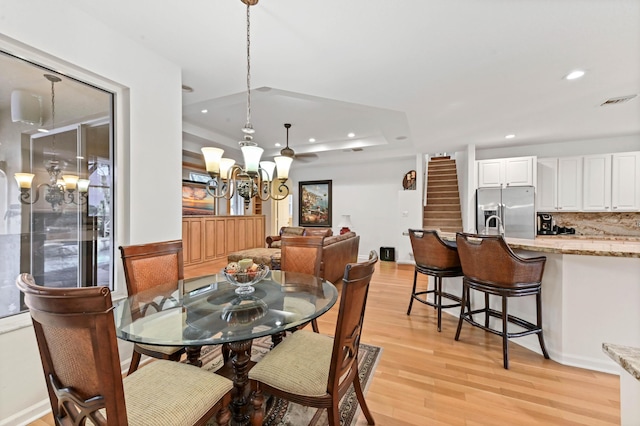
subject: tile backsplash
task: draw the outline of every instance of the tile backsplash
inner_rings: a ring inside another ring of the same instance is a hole
[[[610,213],[571,212],[561,213],[556,212],[552,214],[557,226],[570,227],[575,228],[577,235],[612,236],[629,236],[640,237],[640,212]]]

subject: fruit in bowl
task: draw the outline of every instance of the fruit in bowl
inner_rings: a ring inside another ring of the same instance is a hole
[[[238,262],[231,262],[221,271],[229,283],[240,287],[234,291],[238,294],[251,294],[254,290],[253,285],[265,278],[269,271],[269,269],[266,265],[254,263],[251,259],[243,259]]]

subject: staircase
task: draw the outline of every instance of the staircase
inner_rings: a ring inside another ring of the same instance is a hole
[[[447,157],[436,157],[431,159],[428,165],[427,188],[427,204],[424,208],[423,223],[423,229],[438,229],[443,232],[460,232],[463,230],[462,223],[456,166],[455,160],[450,159],[447,155]]]

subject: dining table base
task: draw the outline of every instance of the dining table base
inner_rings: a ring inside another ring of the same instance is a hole
[[[251,357],[252,340],[244,340],[242,341],[232,342],[228,344],[231,351],[231,360],[234,374],[233,379],[234,389],[232,393],[232,397],[231,408],[232,416],[231,425],[248,425],[250,421],[248,410],[249,406],[249,394],[248,396],[249,384],[248,373],[251,367],[250,363]]]
[[[201,350],[201,346],[187,346],[186,349],[187,364],[193,365],[197,367],[202,367],[202,361],[200,360]]]

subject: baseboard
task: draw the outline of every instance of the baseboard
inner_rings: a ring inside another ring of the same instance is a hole
[[[0,426],[22,426],[27,425],[41,418],[51,412],[51,407],[49,399],[47,398],[20,411],[7,418],[0,420]]]
[[[594,371],[620,376],[620,371],[617,364],[607,359],[602,360],[595,358],[574,356],[549,349],[547,344],[547,350],[551,360],[563,365]],[[509,339],[509,344],[513,343],[539,354],[542,356],[542,352],[540,348],[538,340],[536,336],[531,335],[518,338]],[[456,319],[459,318],[459,309],[455,312],[448,312],[450,309],[443,309],[442,312],[455,317]]]

